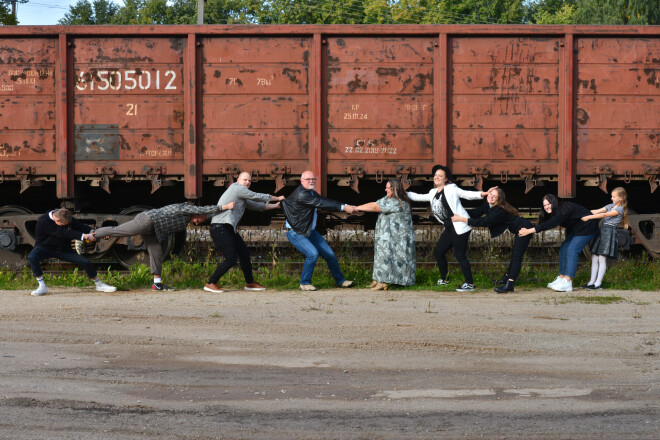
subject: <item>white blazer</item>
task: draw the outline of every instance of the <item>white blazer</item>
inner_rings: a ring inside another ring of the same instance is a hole
[[[455,183],[451,183],[444,186],[444,192],[448,205],[454,213],[469,219],[469,215],[460,202],[460,198],[468,200],[475,200],[483,198],[482,191],[467,191],[460,188]],[[435,196],[437,192],[437,188],[433,188],[426,194],[419,194],[412,192],[406,192],[411,201],[421,202],[426,201],[430,202],[434,215],[439,222],[443,223],[439,217],[436,209],[438,201],[435,201]],[[452,222],[455,230],[458,235],[464,234],[472,229],[467,223],[461,222]],[[436,202],[434,207],[434,201]]]

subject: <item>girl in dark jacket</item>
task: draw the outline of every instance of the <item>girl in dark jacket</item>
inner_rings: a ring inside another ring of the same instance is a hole
[[[523,237],[518,236],[518,232],[523,228],[531,228],[532,224],[528,220],[518,216],[518,211],[505,200],[505,192],[498,188],[488,193],[486,200],[480,207],[468,211],[470,218],[454,215],[451,219],[455,221],[466,222],[469,226],[488,227],[492,238],[498,237],[507,229],[515,235],[510,263],[506,272],[498,284],[504,284],[493,289],[498,293],[513,292],[515,282],[521,269],[523,257],[531,239],[531,235]]]
[[[566,229],[566,238],[559,251],[559,276],[552,282],[548,284],[549,288],[558,291],[572,291],[572,281],[577,269],[579,255],[583,249],[593,238],[598,230],[598,220],[582,221],[582,217],[591,215],[590,211],[581,205],[571,202],[564,202],[560,205],[557,197],[552,194],[546,194],[543,199],[543,206],[539,218],[539,224],[532,228],[522,228],[519,233],[520,237],[562,226]]]

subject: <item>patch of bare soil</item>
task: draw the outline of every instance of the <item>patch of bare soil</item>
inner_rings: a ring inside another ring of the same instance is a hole
[[[196,290],[156,293],[147,290],[101,294],[89,289],[56,290],[52,295],[36,298],[23,291],[0,291],[0,439],[421,439],[425,438],[554,439],[657,439],[660,428],[660,296],[657,292],[601,291],[597,295],[619,295],[623,301],[607,305],[582,303],[572,297],[593,295],[592,291],[561,294],[544,289],[499,296],[488,290],[465,294],[432,291],[410,292],[357,289],[310,292],[286,291],[208,293]]]

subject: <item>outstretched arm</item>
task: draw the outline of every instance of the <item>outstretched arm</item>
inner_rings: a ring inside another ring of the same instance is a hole
[[[368,212],[381,212],[381,209],[379,205],[375,202],[370,202],[356,207],[357,211]]]
[[[606,212],[597,212],[602,210],[592,210],[593,214],[585,216],[581,218],[582,221],[586,221],[594,219],[600,219],[610,217],[615,217],[619,215],[620,214],[617,210],[613,210]]]

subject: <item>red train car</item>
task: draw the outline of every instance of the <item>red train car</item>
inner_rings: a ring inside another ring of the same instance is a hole
[[[660,256],[660,115],[660,27],[423,25],[237,26],[0,26],[0,193],[6,206],[0,210],[0,251],[11,252],[34,241],[30,233],[31,212],[42,212],[62,202],[87,213],[89,223],[108,224],[143,209],[139,205],[157,206],[185,198],[214,203],[220,191],[235,178],[239,170],[251,171],[267,192],[285,191],[306,168],[321,176],[321,191],[357,201],[373,200],[382,193],[382,179],[396,175],[408,186],[425,182],[434,163],[448,164],[461,183],[471,186],[503,185],[519,205],[540,206],[539,198],[548,191],[575,199],[592,208],[603,206],[613,185],[625,185],[639,214],[630,217],[636,240],[655,256]],[[130,251],[140,244],[125,244]]]

